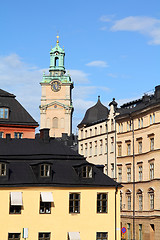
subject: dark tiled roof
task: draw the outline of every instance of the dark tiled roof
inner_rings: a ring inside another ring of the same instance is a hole
[[[78,128],[79,128],[85,125],[89,125],[102,121],[100,120],[104,120],[107,119],[109,111],[108,112],[108,108],[103,105],[100,100],[100,97],[98,97],[98,100],[96,104],[92,107],[87,110],[83,119],[79,125],[78,124]]]
[[[0,119],[0,124],[20,125],[27,125],[37,127],[38,125],[38,124],[24,108],[15,98],[15,95],[12,94],[5,91],[1,89],[0,90],[0,107],[5,107],[9,108],[9,118],[7,119]]]
[[[3,187],[10,186],[14,187],[19,186],[52,186],[75,187],[115,187],[120,185],[110,178],[104,174],[97,167],[92,164],[88,163],[85,158],[61,143],[55,139],[49,138],[48,140],[38,139],[0,139],[0,162],[5,162],[7,166],[7,176],[0,176],[0,186]],[[77,173],[77,169],[86,164],[93,166],[93,178],[88,178],[90,179],[80,177]],[[43,162],[51,165],[51,176],[47,178],[47,177],[39,177],[40,166]]]
[[[155,91],[154,94],[150,95],[145,95],[141,98],[134,101],[123,104],[120,108],[117,109],[117,113],[119,113],[118,117],[117,115],[116,118],[117,120],[121,118],[122,117],[127,117],[133,115],[133,114],[141,111],[146,109],[146,110],[151,107],[153,107],[160,104],[160,86],[156,86],[158,87],[155,87]]]

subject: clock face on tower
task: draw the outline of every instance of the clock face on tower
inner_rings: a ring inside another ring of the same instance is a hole
[[[61,88],[61,82],[58,80],[54,80],[53,82],[52,80],[51,87],[52,91],[56,92],[60,90]]]

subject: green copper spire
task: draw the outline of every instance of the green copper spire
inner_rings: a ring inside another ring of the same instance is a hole
[[[64,59],[65,53],[63,49],[59,46],[59,36],[57,36],[56,46],[55,47],[51,49],[50,54],[50,67],[49,71],[62,71],[64,75],[65,72],[64,61]]]

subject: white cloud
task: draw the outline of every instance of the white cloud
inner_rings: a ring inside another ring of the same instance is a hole
[[[88,77],[89,74],[86,73],[80,70],[75,70],[71,69],[70,71],[69,69],[69,74],[71,75],[72,81],[78,84],[81,83],[88,83],[89,82]]]
[[[89,63],[88,63],[85,65],[90,66],[93,67],[91,66],[96,67],[100,67],[104,68],[109,67],[107,63],[107,62],[99,60],[95,61],[93,61]]]
[[[149,41],[149,44],[153,44],[158,45],[160,44],[160,20],[155,18],[139,16],[130,16],[116,21],[115,20],[114,24],[111,28],[112,31],[136,31],[140,33],[149,36],[153,40]]]
[[[100,17],[100,21],[104,22],[108,22],[112,21],[112,20],[114,17],[114,15],[104,15]]]
[[[108,76],[112,78],[117,78],[117,74],[112,73],[108,73]]]

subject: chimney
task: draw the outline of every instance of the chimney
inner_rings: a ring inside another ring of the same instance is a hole
[[[44,129],[40,129],[40,139],[41,139],[45,142],[49,142],[50,137],[49,134],[50,129],[48,128],[42,128]]]
[[[156,99],[160,99],[160,85],[159,85],[155,87],[155,95]]]

